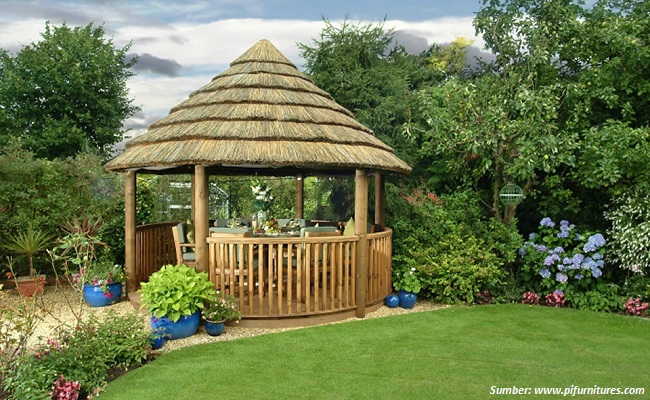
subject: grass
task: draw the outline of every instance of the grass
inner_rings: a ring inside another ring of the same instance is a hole
[[[472,399],[510,397],[490,394],[490,387],[571,387],[645,387],[647,396],[650,392],[650,371],[647,367],[650,356],[650,319],[566,309],[511,304],[493,306],[453,307],[438,311],[418,313],[310,328],[232,341],[193,346],[169,353],[109,384],[101,399],[190,399],[195,400],[221,398],[236,399],[391,399],[395,398]],[[638,399],[645,396],[624,396]],[[556,396],[534,398],[560,398]]]

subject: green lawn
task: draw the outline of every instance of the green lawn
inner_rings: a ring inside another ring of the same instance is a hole
[[[576,310],[514,305],[454,307],[432,312],[417,313],[317,327],[231,341],[194,346],[169,353],[109,384],[102,399],[379,399],[459,399],[512,398],[508,395],[490,395],[490,387],[595,387],[645,387],[646,396],[617,396],[627,398],[650,398],[650,319],[646,319]],[[574,398],[611,398],[607,396],[577,396]],[[537,399],[563,397],[555,396],[531,396]]]

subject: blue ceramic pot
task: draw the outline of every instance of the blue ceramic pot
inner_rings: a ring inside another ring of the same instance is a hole
[[[399,296],[399,303],[400,307],[405,308],[413,308],[416,303],[417,299],[417,294],[410,292],[404,291],[400,291]]]
[[[399,298],[398,296],[394,294],[391,294],[387,296],[385,300],[385,304],[390,308],[394,308],[398,306],[399,304]]]
[[[169,339],[173,340],[188,337],[193,335],[197,332],[200,320],[200,311],[197,311],[191,315],[181,316],[179,320],[175,322],[173,322],[166,317],[159,317],[151,316],[151,325],[153,330],[155,331],[160,328],[167,334]]]
[[[222,334],[225,328],[225,322],[221,321],[222,322],[214,322],[206,321],[205,326],[206,333],[211,336],[218,336]]]
[[[83,291],[83,296],[86,303],[92,307],[101,307],[110,305],[120,301],[122,292],[122,286],[121,282],[108,284],[108,293],[105,294],[102,290],[100,285],[92,285],[84,284]]]

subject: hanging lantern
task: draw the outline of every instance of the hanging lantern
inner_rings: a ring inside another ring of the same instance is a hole
[[[500,199],[503,204],[510,206],[515,206],[519,204],[523,199],[523,193],[522,189],[518,186],[512,183],[509,183],[502,187],[499,193]]]

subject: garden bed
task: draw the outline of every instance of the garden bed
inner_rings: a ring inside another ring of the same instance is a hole
[[[124,300],[110,306],[95,308],[86,306],[82,303],[81,294],[66,285],[51,286],[47,285],[43,295],[33,299],[42,311],[40,316],[42,320],[37,323],[36,330],[29,343],[30,348],[38,343],[40,336],[44,342],[55,329],[63,323],[71,324],[75,322],[75,314],[70,310],[81,311],[85,319],[92,314],[101,319],[110,312],[115,312],[121,314],[133,313],[137,311],[129,301]],[[165,346],[157,352],[166,352],[196,344],[231,340],[239,338],[248,337],[298,328],[265,329],[261,328],[245,328],[234,324],[227,327],[223,334],[215,337],[207,335],[203,327],[200,328],[198,333],[190,337],[166,342]],[[413,309],[391,308],[384,306],[373,312],[367,314],[365,318],[374,318],[392,315],[433,310],[441,308],[446,306],[433,304],[427,301],[419,301]],[[5,289],[7,294],[6,305],[11,307],[16,306],[20,303],[21,299],[15,289]],[[149,317],[143,309],[140,315],[144,324],[149,324]],[[360,319],[350,318],[336,323],[355,321]]]

